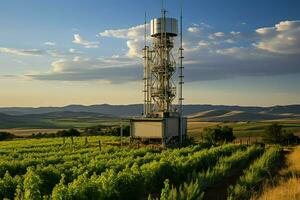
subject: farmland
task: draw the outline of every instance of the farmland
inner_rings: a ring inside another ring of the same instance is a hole
[[[263,134],[265,128],[275,122],[281,125],[282,125],[283,129],[293,131],[295,134],[300,136],[300,121],[298,120],[276,120],[266,121],[244,122],[208,122],[196,121],[190,120],[188,124],[189,126],[189,134],[194,137],[196,138],[200,138],[201,136],[201,132],[202,132],[204,128],[210,127],[214,127],[218,125],[222,126],[225,125],[233,128],[234,135],[239,138],[240,137],[261,137]]]
[[[6,198],[11,199],[171,199],[247,199],[259,197],[262,189],[270,182],[270,174],[278,175],[277,170],[284,162],[282,148],[278,146],[262,146],[248,145],[248,139],[254,142],[261,138],[266,127],[275,122],[281,125],[283,129],[292,131],[298,136],[300,132],[300,121],[295,119],[287,120],[254,121],[240,122],[212,122],[189,119],[188,124],[188,135],[194,138],[197,143],[190,146],[179,148],[163,148],[158,145],[146,145],[131,143],[127,137],[122,137],[122,146],[120,137],[104,136],[87,136],[85,128],[96,126],[107,126],[120,127],[120,119],[99,115],[93,115],[86,113],[80,115],[66,112],[67,113],[51,113],[40,119],[34,115],[28,118],[28,123],[22,119],[22,123],[16,123],[14,126],[2,123],[3,127],[0,131],[6,131],[18,136],[26,137],[21,140],[4,141],[0,142],[0,199]],[[202,133],[205,128],[219,126],[232,126],[234,136],[237,137],[235,144],[213,145],[202,142]],[[81,133],[81,137],[65,138],[60,137],[44,139],[25,139],[28,136],[39,133],[54,133],[69,128],[77,128]],[[127,125],[128,121],[123,121],[123,125]],[[293,178],[288,181],[295,181]]]
[[[263,133],[265,128],[275,122],[283,126],[283,129],[293,131],[296,135],[300,136],[300,120],[287,120],[267,121],[245,122],[227,122],[229,123],[221,122],[207,122],[188,120],[188,131],[189,135],[198,139],[199,139],[204,128],[210,127],[214,127],[218,125],[225,125],[229,126],[233,128],[234,135],[239,138],[244,137],[261,137]],[[43,133],[54,133],[60,130],[70,128],[76,128],[81,129],[93,126],[100,125],[116,126],[120,125],[120,119],[112,119],[114,118],[107,119],[103,119],[89,118],[85,119],[67,118],[62,118],[60,119],[48,119],[46,127],[42,124],[38,123],[33,126],[26,127],[21,124],[18,124],[10,128],[4,128],[0,129],[0,131],[6,131],[18,136],[28,136],[32,134]],[[124,125],[128,122],[123,122]]]
[[[218,146],[212,146],[205,143],[201,143],[186,147],[165,149],[158,146],[138,146],[129,144],[128,138],[124,138],[120,147],[120,137],[96,136],[88,137],[63,138],[43,139],[31,139],[19,141],[2,141],[0,147],[0,198],[17,199],[145,199],[153,199],[157,198],[164,199],[211,199],[220,198],[211,192],[217,188],[221,197],[236,199],[233,197],[250,197],[248,191],[261,186],[263,180],[269,176],[269,172],[276,168],[276,164],[281,160],[282,151],[280,147],[271,147],[247,146],[231,144],[226,144]],[[250,179],[246,184],[243,177],[254,171],[259,174],[260,181]]]

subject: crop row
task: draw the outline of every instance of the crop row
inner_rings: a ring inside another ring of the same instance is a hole
[[[93,151],[84,152],[83,153],[81,149],[79,153],[69,154],[69,150],[66,151],[66,155],[54,155],[46,157],[42,157],[34,158],[30,157],[18,160],[0,160],[0,177],[2,177],[7,170],[12,176],[25,174],[28,167],[34,167],[38,168],[51,167],[51,166],[59,170],[61,174],[64,173],[67,175],[71,174],[73,177],[68,176],[68,180],[72,179],[78,176],[75,174],[81,174],[86,171],[95,172],[99,174],[109,167],[118,166],[122,165],[122,169],[127,165],[131,165],[133,162],[142,163],[153,160],[158,160],[162,157],[166,157],[171,159],[171,157],[185,156],[190,153],[209,147],[209,145],[205,144],[200,144],[192,147],[188,147],[176,150],[168,150],[161,152],[161,150],[149,148],[132,149],[127,147],[121,149],[117,147],[107,146],[99,153],[99,149],[92,149]],[[61,153],[65,152],[65,150],[62,150]]]
[[[186,175],[188,171],[195,169],[201,170],[207,168],[211,165],[215,164],[219,156],[228,155],[240,148],[239,146],[233,145],[226,145],[221,147],[217,147],[200,151],[184,157],[178,157],[175,159],[166,159],[162,158],[161,160],[147,163],[140,166],[134,165],[131,167],[118,172],[110,169],[98,176],[93,174],[90,178],[87,174],[80,176],[75,180],[67,185],[61,184],[55,187],[52,193],[52,199],[59,199],[58,196],[62,196],[66,199],[92,199],[96,197],[100,199],[138,199],[145,193],[158,191],[162,187],[164,179],[168,178],[174,181],[174,182],[182,180]],[[92,191],[88,189],[93,188]]]
[[[216,163],[219,157],[228,155],[243,147],[231,144],[203,150],[204,146],[198,146],[172,150],[168,150],[157,153],[148,152],[135,157],[125,157],[118,160],[98,160],[99,164],[94,164],[94,168],[90,168],[93,164],[92,160],[87,165],[75,166],[70,163],[70,169],[73,169],[70,174],[64,169],[68,168],[64,163],[62,168],[55,166],[28,168],[26,175],[11,177],[7,172],[2,180],[0,178],[0,189],[7,192],[2,197],[13,198],[16,194],[16,198],[35,199],[40,199],[44,195],[56,199],[136,199],[142,195],[152,192],[159,191],[162,187],[163,181],[167,178],[175,182],[188,178],[185,176],[192,170],[200,171],[208,168]],[[62,171],[64,175],[60,178]],[[72,175],[74,180],[70,179]]]
[[[277,167],[279,162],[282,157],[282,148],[278,146],[275,146],[270,148],[244,172],[244,175],[240,177],[236,184],[234,186],[230,186],[228,190],[228,200],[245,200],[250,198],[253,193],[258,190],[262,182],[271,175],[273,170]]]
[[[124,169],[126,166],[130,166],[134,163],[138,165],[152,161],[161,159],[161,157],[166,157],[170,158],[187,155],[194,152],[208,147],[207,143],[194,146],[183,148],[182,149],[166,150],[162,152],[159,150],[149,148],[131,149],[126,147],[121,149],[117,147],[106,147],[98,156],[92,156],[92,154],[78,155],[73,155],[70,160],[70,156],[65,156],[59,157],[48,158],[37,160],[32,160],[28,159],[19,161],[8,162],[10,161],[0,163],[0,169],[1,173],[6,173],[3,179],[0,179],[0,186],[11,185],[16,185],[12,183],[18,183],[22,182],[22,176],[18,176],[14,178],[14,181],[10,181],[11,179],[9,174],[18,175],[25,174],[28,166],[35,170],[43,181],[42,184],[42,188],[46,188],[44,193],[51,193],[52,189],[59,181],[62,173],[64,173],[68,181],[75,179],[80,174],[82,174],[87,171],[91,174],[96,173],[100,174],[110,167],[116,171]],[[8,190],[10,198],[14,193]],[[58,163],[52,162],[54,161],[61,161]],[[41,164],[37,161],[43,162]],[[0,191],[6,191],[4,189]]]
[[[195,199],[202,199],[204,195],[204,191],[208,188],[213,187],[214,185],[222,183],[232,175],[232,171],[236,168],[242,169],[246,167],[253,159],[257,157],[263,152],[263,148],[258,147],[254,146],[250,146],[247,150],[241,150],[236,152],[230,156],[221,158],[215,166],[208,169],[208,170],[197,173],[192,173],[191,180],[182,184],[178,187],[171,188],[168,180],[165,181],[165,186],[161,193],[161,200],[172,200]]]

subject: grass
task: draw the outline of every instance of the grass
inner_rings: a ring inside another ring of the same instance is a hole
[[[269,189],[271,188],[266,188],[266,190],[263,194],[263,195],[258,198],[257,200],[299,200],[300,198],[300,178],[294,177],[287,180],[288,181],[282,180],[276,187]]]
[[[64,130],[62,129],[27,129],[21,128],[18,128],[14,129],[0,129],[0,132],[9,132],[17,136],[29,136],[33,134],[42,133],[55,133],[60,130]]]
[[[282,157],[282,148],[278,146],[274,146],[266,150],[264,154],[253,163],[245,170],[243,175],[239,177],[238,181],[233,185],[228,188],[228,200],[241,200],[250,199],[251,196],[256,193],[262,184],[271,177],[272,173],[278,167]]]
[[[292,171],[296,173],[300,174],[300,146],[299,146],[289,155],[288,156],[288,170]]]
[[[40,117],[33,116],[19,117],[11,117],[8,119],[5,118],[3,119],[0,118],[0,129],[21,128],[38,128],[42,129],[47,128],[83,128],[97,125],[110,124],[114,124],[120,120],[116,118],[90,117],[79,117],[81,118],[67,116],[53,117],[43,116],[43,115]]]
[[[68,118],[64,119],[56,119],[58,120],[52,119],[46,121],[50,124],[52,124],[53,127],[70,128],[84,128],[99,125],[116,125],[120,123],[119,120],[111,119],[73,119]]]
[[[300,199],[300,150],[300,146],[299,146],[294,149],[294,151],[287,156],[287,167],[283,169],[280,171],[280,175],[275,186],[269,185],[264,186],[264,191],[261,196],[257,197],[253,197],[252,199],[259,200],[296,200]]]
[[[0,122],[0,132],[2,131],[9,132],[18,136],[28,136],[34,133],[54,133],[60,130],[65,129],[74,128],[83,129],[87,127],[90,127],[100,125],[116,126],[120,124],[120,121],[117,119],[79,119],[65,118],[63,119],[43,119],[39,121],[34,121],[31,123],[19,123],[14,126],[10,127],[7,127]],[[123,125],[125,125],[124,122]]]

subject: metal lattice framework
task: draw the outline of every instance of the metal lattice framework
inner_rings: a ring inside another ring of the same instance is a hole
[[[151,20],[155,23],[152,28],[152,29],[156,28],[158,30],[152,30],[152,48],[148,47],[145,42],[144,52],[144,115],[149,116],[156,112],[167,113],[174,112],[174,109],[172,107],[172,103],[176,96],[176,85],[173,80],[172,77],[176,71],[176,61],[174,57],[172,52],[174,47],[174,37],[177,36],[177,21],[174,22],[174,19],[168,18],[165,17],[166,10],[162,10],[162,18]],[[159,26],[154,28],[154,25]],[[145,40],[146,42],[146,34],[145,36]]]

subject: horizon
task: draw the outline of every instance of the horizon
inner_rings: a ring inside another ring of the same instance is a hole
[[[122,106],[143,105],[142,103],[132,104],[110,104],[105,103],[101,104],[89,104],[91,105],[83,104],[71,104],[59,106],[38,106],[34,107],[28,106],[0,106],[0,109],[13,108],[31,108],[35,109],[44,108],[61,108],[73,106],[82,106],[86,107],[93,106],[105,106],[103,105],[112,106]],[[259,107],[263,108],[274,107],[295,106],[300,106],[300,104],[291,104],[273,105],[268,106],[250,105],[243,105],[231,104],[233,105],[227,104],[207,104],[203,103],[205,104],[183,104],[183,106],[219,106],[238,107]],[[179,104],[173,104],[175,106]]]
[[[0,107],[62,107],[70,105],[130,105],[143,103],[142,84],[143,64],[142,57],[144,21],[144,15],[147,11],[147,21],[160,15],[160,0],[150,1],[130,0],[132,1],[106,0],[102,1],[92,0],[84,2],[78,0],[70,1],[57,1],[45,0],[41,2],[30,0],[24,2],[20,0],[12,0],[0,2]],[[269,107],[279,105],[300,105],[300,2],[296,0],[265,1],[253,0],[244,1],[230,0],[225,2],[216,0],[204,1],[190,0],[183,3],[183,28],[185,79],[184,92],[184,105],[217,105]],[[179,1],[165,1],[169,17],[179,18]],[[173,103],[177,105],[177,98]]]

